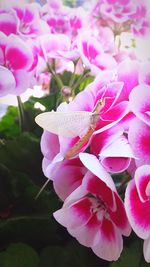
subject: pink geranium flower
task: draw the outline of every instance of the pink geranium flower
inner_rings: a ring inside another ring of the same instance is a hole
[[[91,69],[92,73],[96,74],[97,73],[101,70],[112,69],[116,67],[116,62],[114,58],[109,53],[105,53],[103,48],[99,40],[97,40],[97,38],[86,32],[78,36],[77,41],[76,40],[78,51],[79,49],[79,53],[83,62],[87,68]]]
[[[130,94],[129,99],[130,104],[131,108],[131,109],[136,116],[148,125],[150,126],[150,86],[142,84],[134,88]]]
[[[54,188],[59,197],[63,200],[67,197],[81,184],[83,177],[86,173],[86,169],[83,165],[79,158],[77,158],[69,160],[62,162],[63,158],[63,157],[59,155],[60,146],[58,136],[54,134],[52,134],[46,131],[44,131],[42,136],[41,143],[41,149],[44,156],[42,164],[43,171],[45,175],[48,179],[53,181]]]
[[[150,164],[150,126],[149,126],[140,120],[136,118],[132,121],[132,122],[129,128],[128,139],[135,156],[136,156],[136,165],[139,166],[143,165],[144,164]]]
[[[1,32],[0,48],[0,52],[1,74],[3,77],[3,79],[1,79],[1,88],[0,92],[1,96],[9,93],[17,95],[19,95],[23,92],[29,87],[30,81],[30,74],[29,70],[32,65],[33,61],[33,57],[32,52],[29,46],[25,42],[15,35],[12,34],[7,37],[3,34]]]
[[[125,197],[125,205],[128,218],[132,227],[135,232],[140,238],[144,239],[144,248],[143,248],[145,260],[150,263],[150,220],[149,216],[150,212],[150,201],[149,203],[150,195],[150,165],[143,165],[137,169],[135,173],[134,180],[130,181],[127,187]]]
[[[62,103],[58,110],[61,112],[65,111],[69,112],[76,111],[92,111],[94,108],[98,100],[105,97],[105,104],[100,112],[100,116],[94,135],[90,138],[88,142],[81,147],[78,153],[73,157],[77,157],[79,152],[83,151],[89,146],[92,152],[98,157],[105,167],[107,166],[107,170],[110,171],[120,172],[128,168],[130,161],[133,156],[130,146],[127,141],[125,137],[123,137],[123,129],[121,125],[119,128],[112,128],[118,123],[128,114],[129,110],[127,101],[116,103],[119,96],[123,86],[123,82],[112,82],[113,77],[113,73],[105,73],[101,75],[82,92],[78,94],[74,100],[68,104]],[[44,157],[43,164],[43,169],[45,176],[54,181],[54,186],[56,189],[55,182],[55,176],[59,176],[64,165],[60,166],[60,169],[53,173],[55,166],[60,164],[66,152],[69,151],[80,138],[79,136],[72,138],[63,137],[54,135],[47,132],[43,134],[41,141],[41,146]],[[113,142],[120,142],[116,144],[118,147],[117,153],[115,150],[112,146],[113,146]],[[71,187],[71,182],[69,182],[70,176],[69,176],[64,179],[68,180],[68,186]],[[115,163],[115,157],[118,161],[118,169]],[[67,192],[69,192],[73,189],[66,189]],[[62,191],[65,191],[66,186],[65,188],[63,187]],[[119,150],[120,144],[122,149]],[[51,152],[55,151],[55,153]]]
[[[17,18],[15,14],[15,11],[14,13],[12,9],[11,11],[6,9],[7,10],[2,10],[0,13],[0,31],[4,33],[5,35],[16,34],[17,32]]]
[[[81,186],[79,187],[66,199],[62,208],[54,213],[54,216],[57,221],[67,228],[68,232],[76,238],[81,244],[92,248],[93,252],[99,257],[108,261],[117,260],[122,250],[123,246],[123,242],[122,235],[128,236],[131,230],[127,219],[123,203],[116,191],[112,180],[108,173],[100,166],[98,161],[96,158],[92,158],[90,170],[92,169],[93,173],[89,171],[86,174],[83,179]]]

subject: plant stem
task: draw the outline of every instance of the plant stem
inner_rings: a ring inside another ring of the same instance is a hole
[[[83,75],[81,76],[80,77],[76,82],[74,85],[73,87],[72,85],[72,90],[74,91],[80,84],[88,75],[90,71],[89,70],[85,70],[87,71],[84,71]]]
[[[130,175],[127,175],[118,188],[117,192],[118,190],[118,194],[119,193],[123,190],[125,185],[127,184],[127,181],[128,183],[131,179]]]
[[[22,102],[20,96],[17,96],[18,105],[19,117],[19,123],[21,132],[23,132],[24,128],[24,110]]]
[[[21,100],[21,97],[19,96],[17,96],[18,106],[19,116],[19,120],[20,130],[21,132],[28,131],[28,126],[26,122],[28,121],[26,121],[25,110],[23,104]]]
[[[50,64],[47,63],[48,70],[52,75],[56,82],[59,87],[60,91],[61,90],[63,86],[64,86],[62,81],[52,68]]]

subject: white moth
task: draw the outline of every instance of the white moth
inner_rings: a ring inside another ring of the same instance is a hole
[[[89,128],[96,124],[97,121],[99,117],[100,110],[103,108],[104,104],[104,99],[98,101],[93,111],[91,112],[84,111],[66,112],[61,111],[61,112],[57,111],[45,112],[38,115],[35,119],[36,123],[45,130],[46,130],[52,133],[59,135],[63,137],[68,137],[72,138],[78,136],[81,138],[88,132]]]
[[[74,112],[56,112],[52,111],[50,112],[45,112],[38,115],[35,119],[36,123],[45,130],[46,130],[52,133],[59,135],[63,137],[68,137],[72,138],[77,136],[82,137],[86,134],[92,121],[93,113],[91,112],[80,111]]]

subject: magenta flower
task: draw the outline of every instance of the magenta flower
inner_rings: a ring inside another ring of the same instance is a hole
[[[116,0],[118,1],[112,0],[99,0],[94,7],[92,13],[93,17],[96,17],[101,25],[106,26],[108,26],[112,28],[115,34],[119,34],[122,32],[128,32],[132,31],[134,35],[145,35],[150,32],[149,14],[149,10],[148,12],[149,7],[147,2],[145,1],[127,0],[121,1],[123,0]]]
[[[55,190],[59,197],[63,200],[67,197],[81,184],[83,177],[86,173],[86,169],[78,158],[67,160],[66,161],[62,163],[63,157],[59,154],[60,146],[58,136],[44,131],[42,136],[41,143],[41,149],[44,156],[42,164],[43,171],[45,175],[48,179],[53,181],[53,185]]]
[[[144,246],[143,248],[145,260],[150,263],[150,220],[149,216],[150,212],[150,200],[149,202],[150,196],[150,165],[143,165],[136,170],[134,180],[130,181],[127,187],[125,197],[125,205],[128,218],[131,225],[136,234],[141,238],[144,239]]]
[[[38,36],[43,34],[50,33],[50,30],[46,22],[40,18],[40,16],[41,6],[36,3],[32,3],[19,7],[21,6],[14,6],[13,8],[16,14],[17,20],[17,34],[24,38],[28,37],[29,38],[34,38]]]
[[[127,138],[123,135],[123,128],[121,127],[115,126],[117,127],[113,127],[94,136],[91,142],[90,148],[90,152],[98,157],[102,165],[108,172],[113,173],[117,173],[125,171],[128,168],[132,158],[136,158],[135,157],[132,151],[131,146],[128,142]]]
[[[97,38],[86,33],[82,33],[77,39],[77,47],[79,51],[79,53],[83,62],[87,68],[91,69],[92,73],[96,74],[101,70],[112,69],[116,67],[116,62],[114,58],[108,53],[105,53],[100,41],[97,40]]]
[[[146,62],[144,62],[141,66],[140,72],[139,75],[139,83],[144,84],[146,84],[150,86],[150,62],[148,61]]]
[[[140,120],[136,118],[132,121],[132,122],[129,128],[128,139],[134,154],[136,158],[136,165],[139,166],[143,165],[144,164],[150,164],[150,141],[149,143],[150,137],[150,126],[149,126]]]
[[[116,192],[115,187],[112,180],[110,176],[99,164],[98,160],[91,156],[92,164],[90,163],[91,168],[93,172],[87,172],[83,179],[81,186],[79,187],[66,199],[62,208],[54,213],[54,216],[57,221],[67,228],[68,232],[76,238],[81,244],[91,248],[96,255],[101,258],[110,261],[118,259],[122,250],[123,246],[123,242],[122,235],[128,236],[131,230],[127,219],[123,203],[120,197]],[[89,162],[85,164],[89,166]]]
[[[16,13],[12,11],[14,10],[8,11],[10,10],[2,10],[0,13],[0,31],[4,33],[5,35],[16,34],[17,32],[17,19],[15,14]]]
[[[11,35],[7,37],[3,34],[1,33],[0,47],[0,51],[1,75],[3,75],[3,79],[2,78],[1,85],[1,96],[9,93],[17,95],[19,95],[23,92],[29,87],[31,74],[30,74],[29,70],[33,62],[33,56],[29,46],[25,42],[15,35]],[[10,78],[8,79],[4,79],[6,77]]]
[[[131,108],[131,109],[136,116],[148,125],[150,126],[150,86],[146,85],[142,84],[144,85],[140,85],[134,88],[130,94],[129,99],[130,104]]]

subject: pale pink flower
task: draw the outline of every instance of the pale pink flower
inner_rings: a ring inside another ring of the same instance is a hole
[[[123,248],[123,242],[122,235],[128,236],[131,231],[126,215],[123,203],[121,199],[115,190],[115,186],[110,176],[103,168],[99,163],[97,159],[92,157],[90,165],[93,172],[87,172],[83,179],[81,186],[79,187],[66,199],[62,208],[54,213],[55,219],[61,224],[67,228],[68,232],[76,238],[81,244],[91,248],[96,255],[101,258],[110,261],[118,259]],[[89,162],[85,165],[89,166]],[[86,162],[86,159],[83,161]]]
[[[81,183],[84,175],[86,171],[86,169],[78,158],[73,159],[62,162],[63,157],[59,157],[59,153],[60,147],[58,136],[54,134],[52,134],[46,131],[44,131],[41,140],[41,149],[44,156],[42,164],[43,171],[45,175],[48,179],[53,181],[53,185],[55,190],[59,197],[63,200],[78,187]]]
[[[1,82],[1,95],[5,95],[9,93],[17,95],[19,95],[23,92],[29,87],[30,81],[30,74],[29,70],[32,65],[33,61],[33,57],[32,52],[30,48],[25,42],[15,35],[11,35],[7,37],[1,33],[0,48],[0,55],[1,71],[1,75],[3,75],[3,78]],[[8,81],[7,77],[9,77]]]
[[[150,164],[150,126],[149,126],[142,121],[136,118],[134,119],[133,119],[131,124],[130,124],[128,136],[128,139],[134,154],[136,158],[135,163],[136,161],[136,166],[140,166],[144,164]]]
[[[148,125],[150,126],[150,86],[148,85],[142,84],[140,85],[135,87],[131,92],[129,98],[130,105],[131,109],[133,112],[137,117]]]
[[[150,62],[148,61],[147,61],[142,64],[141,65],[139,76],[139,83],[142,84],[146,84],[150,86]]]
[[[147,262],[150,262],[150,216],[149,218],[150,210],[150,200],[149,202],[150,196],[150,165],[143,165],[137,169],[135,173],[134,180],[130,181],[127,187],[125,195],[125,206],[128,218],[131,225],[134,231],[140,238],[144,239],[144,248],[143,246],[144,257]]]
[[[31,3],[23,6],[14,6],[13,9],[16,13],[17,21],[17,34],[23,37],[24,38],[35,38],[39,35],[50,33],[50,30],[46,22],[40,18],[40,14],[41,6],[36,3]]]
[[[103,48],[101,44],[97,39],[96,37],[92,36],[86,32],[84,33],[83,33],[78,37],[76,42],[79,53],[82,60],[86,67],[90,69],[92,73],[96,74],[97,73],[101,70],[112,69],[116,67],[116,62],[114,58],[108,53],[105,53]]]
[[[148,9],[148,5],[146,1],[126,0],[122,1],[118,0],[116,1],[102,0],[98,0],[92,11],[92,15],[98,20],[100,24],[104,26],[108,26],[112,28],[114,32],[114,34],[120,34],[120,33],[125,31],[129,32],[131,31],[136,35],[142,35],[142,36],[146,34],[150,31],[150,26],[149,19],[150,17]]]
[[[0,31],[4,33],[5,35],[16,34],[17,32],[17,18],[15,14],[15,11],[14,13],[12,9],[11,11],[6,9],[7,10],[3,9],[5,10],[1,10],[0,15]]]

